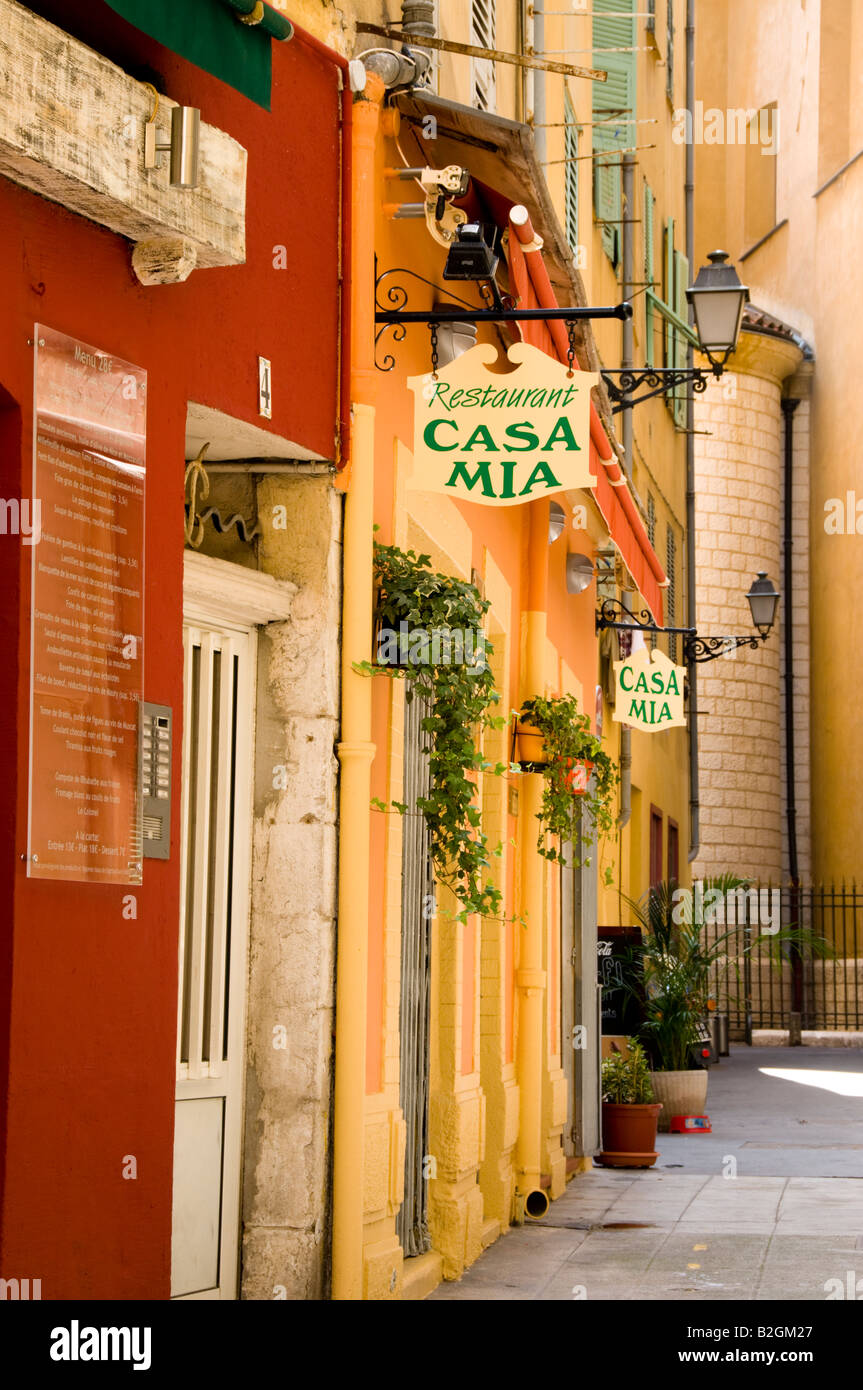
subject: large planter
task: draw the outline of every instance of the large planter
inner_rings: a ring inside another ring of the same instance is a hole
[[[704,1068],[683,1071],[654,1072],[651,1077],[655,1096],[663,1105],[659,1128],[659,1132],[668,1133],[672,1116],[704,1114],[709,1073]]]
[[[656,1145],[657,1124],[662,1107],[661,1103],[645,1104],[622,1104],[602,1102],[602,1132],[603,1148],[597,1160],[606,1167],[652,1167],[658,1156]]]

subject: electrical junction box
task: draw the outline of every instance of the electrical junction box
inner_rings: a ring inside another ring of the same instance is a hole
[[[141,713],[139,727],[139,763],[142,799],[142,845],[144,857],[168,860],[170,852],[171,772],[173,715],[170,707],[144,702],[140,705]]]

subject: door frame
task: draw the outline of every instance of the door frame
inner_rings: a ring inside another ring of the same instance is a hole
[[[242,1172],[248,1008],[248,963],[250,942],[257,672],[257,629],[269,622],[288,619],[297,586],[239,565],[185,550],[182,628],[198,626],[233,631],[250,639],[249,663],[243,691],[238,690],[238,706],[241,700],[252,713],[250,721],[237,721],[235,755],[236,766],[234,825],[246,825],[248,833],[235,838],[232,879],[231,938],[229,969],[232,978],[242,982],[241,998],[229,1016],[230,1037],[227,1051],[240,1071],[231,1115],[224,1107],[219,1248],[219,1285],[212,1289],[174,1296],[173,1301],[236,1299],[239,1293],[242,1210]],[[178,921],[178,1023],[175,1101],[208,1097],[210,1077],[183,1078],[179,1061],[181,1009],[179,990],[183,977],[183,934]],[[189,790],[188,746],[185,737],[190,716],[184,667],[184,691],[181,802],[181,826],[187,819]],[[226,1223],[222,1218],[225,1207],[224,1194],[231,1189],[237,1194],[238,1221]],[[184,843],[180,847],[180,903],[186,902],[187,863]]]

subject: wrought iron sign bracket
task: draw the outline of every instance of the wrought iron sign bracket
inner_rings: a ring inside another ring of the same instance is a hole
[[[677,369],[665,368],[642,368],[600,369],[602,378],[612,404],[612,413],[616,414],[641,402],[666,393],[682,385],[690,385],[695,393],[704,393],[711,379],[722,375],[722,367],[718,365],[707,369],[698,367]],[[637,396],[633,395],[643,386],[650,388]]]
[[[768,633],[737,636],[699,637],[695,628],[681,627],[661,627],[653,622],[651,613],[646,609],[638,613],[630,613],[618,600],[609,598],[603,601],[596,615],[596,632],[608,629],[631,632],[636,631],[660,635],[679,635],[683,637],[683,659],[686,664],[709,661],[727,655],[731,651],[747,646],[757,650],[761,642],[766,640]]]
[[[503,295],[494,279],[476,282],[487,304],[485,308],[475,306],[453,294],[448,286],[439,285],[404,267],[393,267],[375,277],[375,366],[382,371],[392,371],[396,363],[390,352],[378,361],[377,348],[383,333],[392,330],[393,342],[402,342],[408,325],[414,323],[423,324],[432,328],[445,323],[492,323],[546,321],[555,320],[571,323],[582,320],[601,319],[628,320],[632,315],[632,305],[626,301],[617,305],[544,308],[518,308],[510,297]],[[433,310],[411,310],[407,308],[408,294],[404,286],[397,283],[384,284],[390,277],[406,275],[434,289],[458,307],[443,306]]]

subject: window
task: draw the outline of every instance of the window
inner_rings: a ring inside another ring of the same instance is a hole
[[[650,813],[650,840],[649,844],[650,856],[649,870],[650,874],[650,887],[652,888],[663,880],[663,819],[662,812],[651,804]]]
[[[668,626],[676,626],[676,539],[670,523],[667,529],[666,560],[666,573],[669,583],[666,593],[666,620]],[[677,662],[677,637],[674,633],[668,636],[668,653],[670,660]]]
[[[564,111],[565,115],[565,153],[567,161],[565,168],[565,227],[567,240],[571,249],[577,256],[579,244],[578,217],[578,162],[579,132],[576,124],[575,113],[568,91],[565,97]]]
[[[667,10],[666,39],[666,96],[673,106],[674,100],[674,14],[673,10],[674,0],[666,0]]]
[[[634,144],[632,119],[636,117],[636,88],[634,0],[593,0],[593,65],[608,72],[607,82],[593,84],[592,112],[593,122],[594,216],[601,225],[602,247],[616,269],[621,258],[622,187],[621,182],[621,152]]]
[[[473,58],[472,63],[472,95],[473,105],[480,110],[494,111],[496,104],[495,64],[490,60]],[[495,0],[472,0],[472,30],[471,43],[477,47],[493,48],[495,44]]]
[[[655,34],[655,28],[656,0],[647,0],[646,9],[646,31],[650,34]]]
[[[777,134],[778,108],[776,103],[770,103],[753,114],[744,133],[745,141],[745,174],[744,237],[749,248],[754,245],[774,229],[777,221]]]
[[[850,141],[854,111],[852,71],[854,0],[832,0],[831,4],[822,4],[820,8],[818,169],[818,184],[823,183],[854,154]]]
[[[655,548],[656,513],[655,508],[655,502],[652,494],[648,492],[647,503],[647,524],[648,536],[651,546]]]
[[[677,884],[679,873],[679,829],[677,823],[669,816],[668,821],[667,866],[667,876],[669,881]]]

